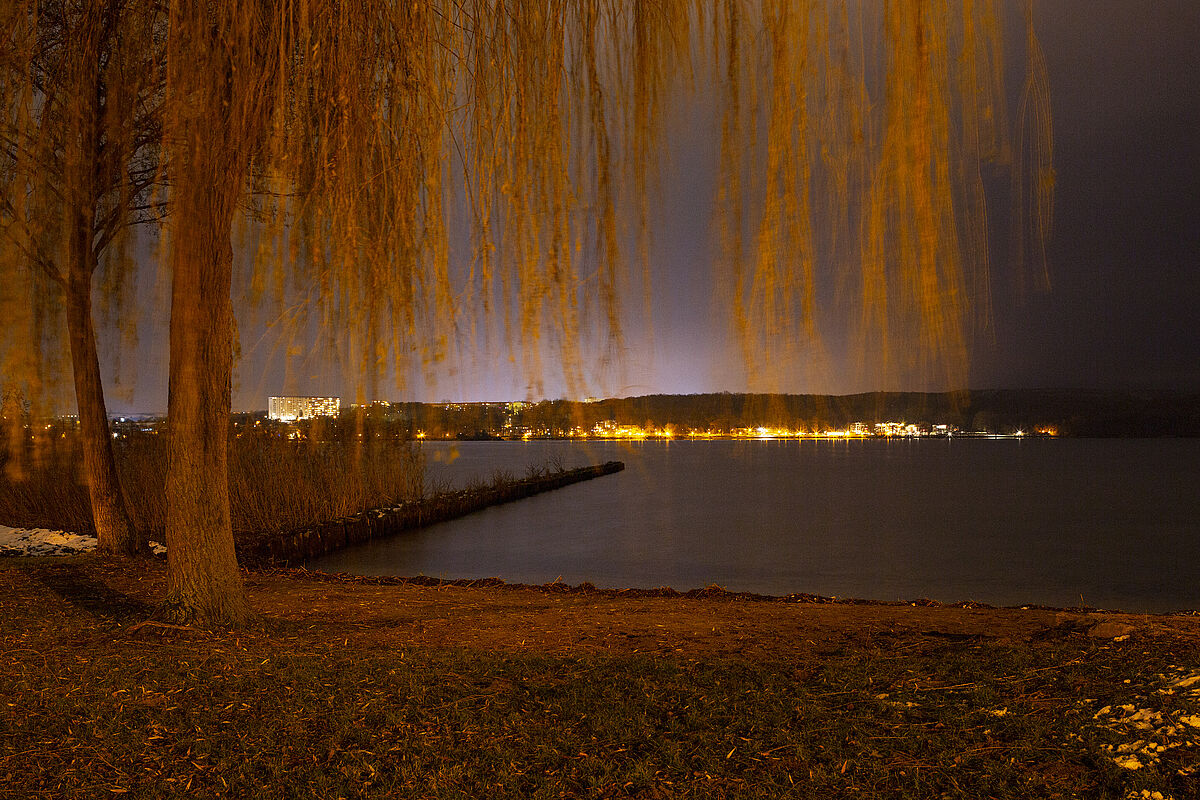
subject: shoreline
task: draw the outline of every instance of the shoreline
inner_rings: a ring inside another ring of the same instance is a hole
[[[930,608],[1023,612],[1039,611],[1080,614],[1116,614],[1151,617],[1200,617],[1200,609],[1182,609],[1160,612],[1137,611],[1089,606],[1071,606],[1063,607],[1031,603],[1007,606],[967,600],[955,601],[941,601],[928,598],[918,598],[911,600],[887,600],[823,595],[801,592],[778,595],[732,590],[716,585],[680,590],[670,586],[644,587],[600,588],[587,581],[573,585],[559,580],[541,584],[507,581],[498,577],[476,578],[440,578],[422,575],[410,576],[365,575],[309,569],[305,567],[266,567],[253,571],[254,574],[277,574],[330,583],[405,586],[505,589],[520,591],[533,591],[556,595],[591,595],[597,598],[715,599],[744,601],[753,603]]]
[[[1099,622],[1138,622],[1141,627],[1200,633],[1200,610],[1153,613],[1089,607],[1062,608],[1042,605],[997,606],[969,601],[945,602],[927,599],[896,601],[833,597],[801,593],[783,596],[730,591],[716,585],[682,591],[671,588],[598,588],[587,582],[572,586],[561,581],[542,584],[510,583],[498,578],[453,579],[418,576],[363,576],[307,570],[302,567],[265,566],[241,570],[249,594],[264,601],[260,613],[278,617],[307,616],[308,599],[319,598],[318,604],[359,604],[356,598],[421,597],[423,603],[459,605],[478,611],[493,605],[498,613],[516,603],[544,610],[562,604],[583,609],[620,606],[654,609],[667,613],[690,613],[687,609],[706,608],[717,614],[733,613],[773,619],[816,616],[848,622],[856,618],[898,620],[943,619],[982,625],[988,620],[998,625],[989,635],[1001,635],[1006,627],[1087,629]],[[85,586],[106,585],[114,592],[150,610],[157,591],[166,587],[166,560],[161,554],[132,560],[87,552],[69,556],[0,557],[0,584],[10,582],[14,575],[60,574],[81,577]],[[390,617],[396,610],[386,602],[368,613]],[[67,591],[67,584],[57,585],[56,591]]]
[[[572,585],[560,580],[539,584],[511,581],[496,577],[474,578],[443,578],[424,575],[361,575],[266,563],[242,564],[240,569],[246,582],[276,578],[348,586],[410,587],[438,589],[496,590],[514,592],[530,592],[553,596],[571,596],[596,600],[619,599],[708,600],[743,602],[753,604],[778,605],[946,609],[1013,613],[1038,612],[1078,615],[1115,615],[1152,618],[1200,618],[1200,608],[1154,612],[1092,606],[1057,606],[1034,603],[999,605],[970,600],[944,601],[921,597],[910,600],[888,600],[857,597],[831,596],[802,592],[777,595],[727,589],[717,584],[682,590],[670,586],[648,587],[598,587],[587,581]],[[95,554],[91,549],[49,554],[5,552],[0,548],[0,571],[7,569],[68,568],[83,563],[121,563],[120,559]],[[165,564],[164,548],[140,563]],[[95,538],[66,534],[70,538]]]

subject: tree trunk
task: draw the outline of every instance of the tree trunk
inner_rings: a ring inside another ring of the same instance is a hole
[[[76,210],[77,219],[73,220],[68,251],[66,294],[66,316],[83,454],[83,462],[99,551],[133,556],[148,551],[146,536],[133,528],[118,480],[98,360],[96,341],[91,310],[91,279],[94,263],[91,247],[92,227],[86,213]]]
[[[66,227],[65,302],[71,359],[83,454],[83,464],[99,551],[131,555],[148,549],[145,535],[140,535],[132,526],[117,475],[99,367],[92,313],[91,285],[98,259],[93,249],[96,212],[101,200],[100,141],[103,128],[101,62],[101,7],[94,5],[69,32],[77,41],[76,58],[67,64],[63,78],[75,97],[67,118],[72,133],[65,137],[63,164]]]
[[[172,208],[171,254],[172,288],[168,413],[169,455],[167,482],[167,518],[168,582],[164,614],[173,621],[236,626],[244,623],[251,614],[236,558],[231,525],[228,485],[228,449],[233,358],[232,271],[232,223],[239,198],[246,189],[251,156],[270,106],[263,87],[269,83],[264,64],[269,62],[261,24],[271,16],[267,8],[231,2],[209,3],[199,0],[180,0],[172,4],[170,38],[179,44],[169,59],[167,73],[168,110],[165,138],[170,144]]]
[[[244,624],[250,613],[234,551],[228,491],[228,443],[231,402],[232,341],[230,217],[212,210],[207,214],[189,215],[191,219],[176,218],[171,259],[173,275],[171,316],[168,414],[169,458],[167,481],[167,530],[168,582],[165,611],[168,618],[179,623],[197,622],[230,625]]]

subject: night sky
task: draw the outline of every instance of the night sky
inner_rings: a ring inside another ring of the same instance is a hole
[[[1200,4],[1192,0],[1158,0],[1154,2],[1036,0],[1035,22],[1050,74],[1056,180],[1054,230],[1048,249],[1051,290],[1020,290],[1010,255],[1009,199],[1002,190],[991,198],[994,325],[975,331],[970,388],[1025,388],[1048,387],[1200,389],[1200,36]],[[712,288],[710,219],[716,144],[697,119],[707,113],[702,101],[679,111],[667,132],[672,157],[663,167],[661,195],[655,199],[653,335],[634,319],[620,365],[588,370],[590,394],[608,396],[758,389],[836,394],[870,390],[943,388],[921,385],[882,385],[849,354],[836,323],[825,331],[828,358],[817,368],[772,376],[768,382],[749,380]],[[265,409],[267,394],[339,394],[348,402],[352,391],[329,366],[309,359],[285,382],[278,352],[248,324],[242,330],[243,358],[234,392],[234,410]],[[455,371],[443,370],[432,385],[419,380],[404,395],[384,390],[381,398],[431,401],[521,399],[531,395],[525,374],[509,363],[503,346],[464,352]],[[141,326],[135,381],[110,392],[114,413],[159,412],[166,408],[165,313],[146,312]],[[1013,14],[1006,39],[1012,117],[1024,67],[1019,14]],[[142,278],[139,295],[145,308],[164,309],[165,288]],[[562,396],[562,383],[545,374],[544,396]],[[627,301],[640,309],[640,294]]]
[[[1044,386],[1200,388],[1200,99],[1200,4],[1183,0],[1142,4],[1115,0],[1087,3],[1037,0],[1035,21],[1048,64],[1054,119],[1056,186],[1054,234],[1049,248],[1052,292],[1008,299],[998,313],[997,345],[976,352],[973,386],[1033,387]]]

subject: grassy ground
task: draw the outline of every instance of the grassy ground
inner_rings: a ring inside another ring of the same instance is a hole
[[[972,608],[756,602],[723,596],[676,598],[524,587],[427,585],[334,579],[295,572],[249,574],[248,586],[261,618],[249,631],[227,632],[172,628],[146,622],[164,586],[162,564],[76,559],[6,559],[0,562],[0,797],[202,796],[267,797],[826,797],[971,798],[1200,796],[1200,677],[1200,619]],[[1089,635],[1097,622],[1133,625],[1122,641]],[[1130,770],[1115,763],[1133,754],[1143,766]]]

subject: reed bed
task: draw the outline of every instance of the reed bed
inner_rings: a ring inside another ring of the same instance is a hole
[[[380,507],[396,505],[424,497],[424,457],[417,443],[402,439],[359,440],[356,436],[316,441],[293,441],[268,432],[248,432],[230,437],[229,489],[233,527],[237,533],[267,533],[293,529]],[[79,443],[75,435],[64,431],[33,444],[19,474],[7,469],[0,477],[0,524],[94,533]],[[161,533],[165,528],[167,452],[165,436],[147,432],[113,441],[118,470],[134,525],[153,534]]]

